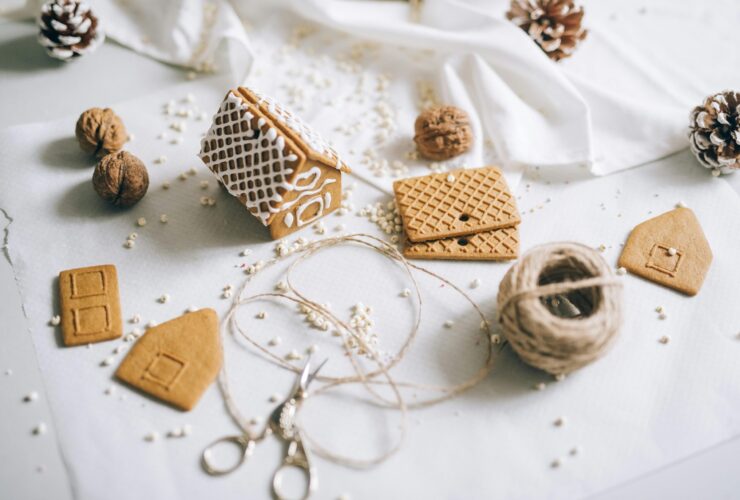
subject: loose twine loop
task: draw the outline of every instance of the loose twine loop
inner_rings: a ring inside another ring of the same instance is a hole
[[[619,329],[622,319],[622,295],[621,284],[599,253],[588,247],[574,243],[556,243],[536,247],[528,252],[509,270],[500,284],[498,296],[498,319],[506,339],[524,362],[554,375],[565,375],[594,361],[608,350]]]
[[[490,326],[479,306],[463,291],[445,278],[429,270],[411,263],[392,245],[378,238],[365,234],[354,234],[325,239],[300,245],[291,254],[297,258],[289,265],[285,275],[288,290],[284,293],[267,293],[245,296],[246,289],[256,275],[249,275],[242,284],[223,320],[223,324],[228,326],[233,337],[240,336],[253,347],[259,356],[280,367],[297,373],[301,370],[273,353],[253,338],[238,322],[236,314],[240,307],[256,301],[268,299],[286,300],[305,307],[324,317],[341,335],[345,352],[353,367],[354,375],[340,377],[318,376],[317,380],[325,383],[311,393],[315,395],[348,384],[362,384],[378,406],[401,410],[400,436],[397,441],[379,456],[369,459],[359,459],[336,454],[326,449],[310,437],[303,428],[304,437],[310,444],[313,452],[332,462],[355,468],[364,468],[381,463],[400,449],[406,434],[406,417],[409,409],[426,407],[451,399],[472,388],[487,376],[493,367],[494,357]],[[291,281],[293,271],[312,256],[320,251],[344,244],[354,244],[370,249],[399,264],[411,282],[418,312],[412,328],[398,351],[384,363],[375,351],[356,330],[325,307],[307,297],[294,287]],[[486,352],[486,358],[482,366],[467,380],[455,385],[435,385],[401,381],[396,381],[389,371],[407,355],[418,335],[423,308],[423,302],[419,286],[414,276],[413,270],[423,273],[436,279],[462,296],[481,318],[481,331]],[[248,421],[240,411],[233,398],[229,386],[225,357],[218,379],[218,383],[229,415],[245,434],[251,438],[258,436],[249,427]],[[400,388],[423,390],[435,392],[439,395],[409,403],[404,401]],[[378,368],[366,372],[357,360],[357,355],[351,347],[350,339],[354,340]],[[388,386],[393,394],[392,400],[377,392],[378,386]],[[279,262],[288,256],[279,256],[265,262],[263,269]]]

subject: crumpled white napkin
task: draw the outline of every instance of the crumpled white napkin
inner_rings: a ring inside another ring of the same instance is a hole
[[[586,164],[594,174],[606,174],[652,161],[686,148],[687,113],[705,95],[719,90],[716,82],[736,82],[740,69],[694,72],[679,67],[688,60],[709,68],[699,55],[726,47],[716,26],[729,23],[722,13],[732,8],[730,0],[716,0],[695,6],[677,6],[671,0],[652,1],[649,11],[636,0],[583,1],[586,7],[585,23],[591,33],[572,58],[555,64],[525,34],[503,17],[509,0],[423,0],[419,22],[411,20],[409,2],[366,0],[215,0],[125,1],[100,0],[93,3],[111,38],[140,52],[166,62],[193,67],[208,67],[215,58],[225,61],[233,74],[235,84],[242,82],[252,60],[244,20],[259,23],[260,13],[286,8],[318,24],[361,38],[402,46],[431,49],[429,65],[438,71],[438,84],[445,101],[465,107],[493,143],[504,166]],[[680,36],[690,28],[692,35],[689,48]],[[40,0],[29,0],[29,12],[34,12]],[[693,23],[697,15],[712,22]],[[646,29],[633,30],[647,20]]]

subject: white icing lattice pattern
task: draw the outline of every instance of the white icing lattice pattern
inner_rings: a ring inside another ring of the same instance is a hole
[[[251,91],[258,99],[260,103],[265,105],[272,117],[289,128],[301,138],[309,148],[333,160],[335,167],[339,169],[347,168],[345,163],[341,159],[338,154],[320,134],[283,106],[272,99],[253,90]]]
[[[288,181],[299,158],[286,146],[285,139],[263,118],[259,118],[255,128],[253,122],[255,117],[250,111],[247,104],[238,96],[229,93],[214,117],[212,125],[202,140],[200,157],[209,169],[217,176],[232,195],[245,201],[246,207],[266,225],[271,215],[282,211],[283,193],[294,188]]]

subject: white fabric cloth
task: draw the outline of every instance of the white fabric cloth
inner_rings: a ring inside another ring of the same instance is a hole
[[[660,158],[686,147],[687,112],[705,96],[733,85],[740,77],[740,68],[723,33],[731,32],[737,17],[731,0],[717,0],[678,5],[672,0],[653,1],[647,9],[639,0],[585,1],[585,24],[591,33],[572,58],[557,64],[550,61],[526,35],[503,17],[509,0],[424,0],[419,24],[411,21],[408,2],[356,0],[230,0],[199,1],[97,0],[94,4],[111,38],[162,61],[196,67],[219,60],[233,70],[234,83],[240,83],[251,61],[250,47],[243,23],[247,19],[259,29],[265,18],[284,8],[328,28],[388,44],[434,50],[426,66],[436,71],[438,84],[447,102],[464,105],[495,146],[498,159],[508,166],[586,164],[594,174],[607,174]],[[34,8],[40,0],[30,0]]]

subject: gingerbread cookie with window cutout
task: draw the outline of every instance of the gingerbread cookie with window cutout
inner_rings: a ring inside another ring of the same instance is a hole
[[[619,259],[618,265],[641,277],[691,296],[698,294],[703,283],[713,258],[711,249],[698,220],[693,212],[689,208],[680,207],[641,223],[634,228],[630,234]]]
[[[273,239],[279,239],[310,224],[340,207],[342,173],[349,173],[350,169],[339,157],[335,150],[314,130],[277,102],[250,89],[241,87],[229,91],[215,115],[211,126],[201,142],[200,158],[214,174],[222,185],[268,228]]]

